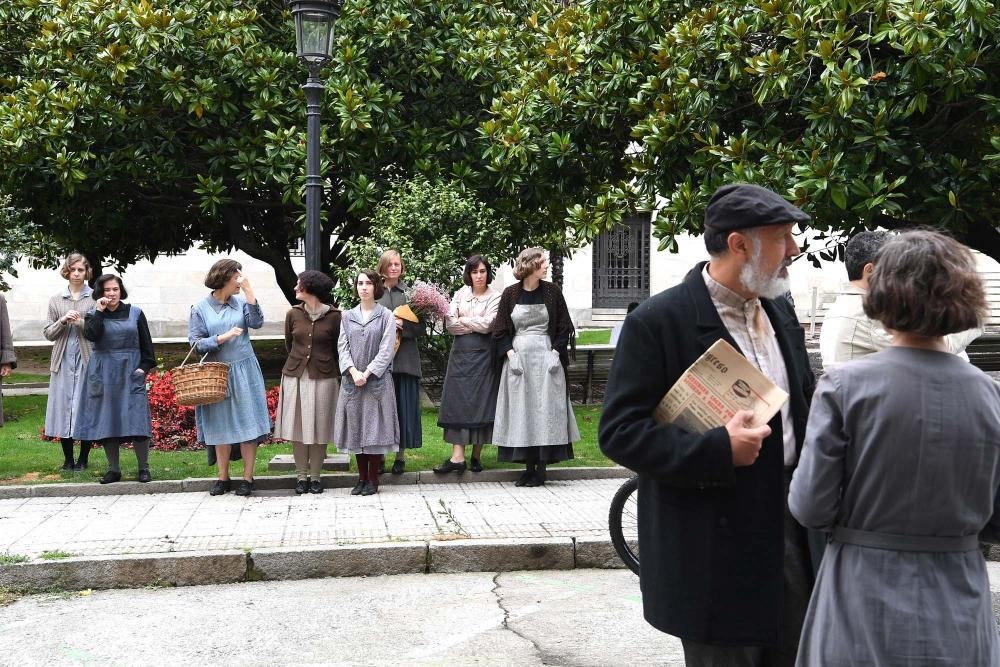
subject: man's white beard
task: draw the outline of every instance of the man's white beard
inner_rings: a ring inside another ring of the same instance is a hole
[[[781,296],[790,290],[790,277],[781,277],[780,271],[788,265],[788,260],[784,261],[773,274],[769,275],[765,273],[761,267],[761,246],[755,239],[751,239],[753,250],[750,262],[743,267],[740,274],[740,280],[746,290],[762,298],[774,299]]]

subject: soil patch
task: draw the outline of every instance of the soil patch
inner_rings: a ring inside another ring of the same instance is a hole
[[[62,479],[61,475],[51,474],[46,474],[35,472],[30,472],[18,477],[0,480],[0,486],[11,485],[29,484],[47,481],[58,481]]]

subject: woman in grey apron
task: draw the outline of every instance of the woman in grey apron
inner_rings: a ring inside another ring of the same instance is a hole
[[[94,345],[86,367],[84,388],[79,395],[72,438],[82,441],[98,441],[103,445],[110,467],[100,481],[103,485],[121,481],[119,453],[121,443],[127,441],[133,444],[138,464],[138,482],[150,482],[148,458],[151,423],[145,375],[157,364],[146,317],[138,307],[122,302],[128,295],[121,280],[117,275],[105,274],[98,278],[94,287],[95,306],[86,313],[84,324],[84,337]]]
[[[493,437],[498,449],[498,462],[524,462],[525,469],[516,486],[540,486],[545,483],[547,464],[574,458],[572,443],[581,439],[570,401],[565,370],[568,364],[567,346],[573,327],[565,300],[557,286],[543,279],[548,269],[548,260],[542,248],[528,248],[520,253],[515,264],[514,275],[520,281],[504,290],[491,331],[502,363]]]
[[[447,330],[454,335],[441,397],[438,424],[444,431],[444,439],[453,446],[452,456],[433,469],[434,473],[465,472],[465,446],[473,445],[470,470],[475,473],[482,471],[481,452],[484,444],[492,443],[498,385],[489,330],[496,315],[501,293],[489,286],[494,274],[489,262],[479,254],[468,257],[463,273],[464,286],[454,295],[447,319]]]

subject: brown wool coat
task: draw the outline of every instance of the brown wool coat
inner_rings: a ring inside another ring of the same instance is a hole
[[[282,370],[283,375],[301,377],[307,367],[312,379],[330,378],[339,378],[340,374],[337,346],[340,331],[341,311],[332,307],[324,316],[313,322],[300,303],[290,308],[286,315],[284,332],[286,348],[288,356]]]

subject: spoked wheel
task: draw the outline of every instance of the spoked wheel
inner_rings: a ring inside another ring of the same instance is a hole
[[[638,575],[639,571],[638,514],[637,508],[638,484],[638,477],[631,477],[619,488],[611,502],[609,513],[609,530],[612,543],[617,553],[627,567]]]

